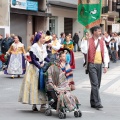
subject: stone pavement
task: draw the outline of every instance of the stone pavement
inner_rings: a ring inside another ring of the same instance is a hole
[[[82,67],[83,61],[83,56],[80,52],[76,52],[75,54],[76,64],[76,68],[74,71],[74,78],[76,85],[76,90],[72,93],[75,94],[77,96],[81,103],[81,107],[80,108],[83,114],[84,115],[80,118],[75,118],[73,112],[69,113],[67,113],[67,118],[65,119],[71,119],[76,120],[74,119],[85,120],[119,120],[120,118],[120,61],[119,61],[116,63],[112,63],[110,64],[110,68],[107,73],[108,74],[103,74],[100,92],[102,103],[104,107],[104,108],[98,111],[98,110],[91,108],[90,107],[89,101],[90,93],[90,84],[88,74],[87,76],[84,72],[84,68]],[[45,116],[43,113],[37,112],[32,112],[31,107],[33,106],[22,104],[17,102],[18,100],[19,91],[23,77],[23,76],[19,79],[20,78],[11,79],[10,76],[4,75],[3,72],[0,72],[0,120],[22,120],[20,119],[29,120],[45,120],[49,119],[50,120],[54,120],[59,119],[55,111],[53,109],[53,116],[47,117],[49,116]],[[39,105],[38,108],[40,107]]]

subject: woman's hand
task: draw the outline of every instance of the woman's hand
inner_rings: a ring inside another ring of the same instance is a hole
[[[44,63],[43,63],[39,66],[42,67],[44,66]]]
[[[6,52],[6,55],[9,55],[9,52]]]

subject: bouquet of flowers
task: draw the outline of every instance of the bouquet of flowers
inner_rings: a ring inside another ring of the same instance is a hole
[[[7,58],[6,57],[4,54],[0,54],[0,62],[1,60],[4,64],[5,63]]]

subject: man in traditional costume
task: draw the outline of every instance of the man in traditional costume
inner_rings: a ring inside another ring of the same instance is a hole
[[[107,48],[104,40],[101,36],[101,28],[98,26],[94,26],[96,27],[91,28],[91,32],[93,35],[90,39],[89,37],[88,44],[88,48],[87,59],[89,75],[91,86],[91,90],[90,103],[92,108],[94,108],[99,109],[104,107],[102,106],[99,92],[101,82],[102,68],[102,64],[103,62],[105,66],[104,67],[104,73],[108,72],[107,71],[109,61],[109,57]]]

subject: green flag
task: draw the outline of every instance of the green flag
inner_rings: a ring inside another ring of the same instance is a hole
[[[96,25],[100,24],[101,20],[100,21],[101,15],[101,4],[102,0],[78,0],[78,22],[87,28],[90,28]]]

